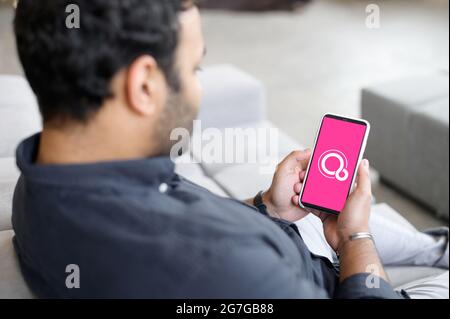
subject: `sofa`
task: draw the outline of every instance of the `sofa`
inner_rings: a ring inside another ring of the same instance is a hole
[[[14,158],[14,150],[20,140],[40,130],[40,119],[35,98],[27,83],[23,78],[14,76],[0,76],[0,298],[34,298],[21,274],[11,241],[14,235],[11,224],[11,205],[15,183],[19,175]],[[210,127],[222,130],[235,127],[264,128],[276,128],[265,116],[266,104],[265,90],[261,83],[249,75],[229,65],[221,65],[208,68],[200,75],[204,88],[204,95],[200,117],[204,129]],[[253,197],[259,190],[267,189],[271,182],[272,174],[266,172],[262,175],[261,164],[255,163],[228,164],[224,163],[196,163],[185,161],[182,156],[178,161],[176,168],[179,174],[207,188],[218,195],[241,199]],[[296,223],[307,245],[312,252],[333,260],[333,254],[324,237],[320,220],[312,215]],[[387,270],[394,287],[441,272],[440,269],[421,267],[389,267]],[[304,148],[280,130],[277,137],[279,147],[277,153],[273,155],[273,162],[277,162],[293,150]],[[406,227],[413,227],[388,205],[382,203],[373,206],[373,213],[384,215],[393,222],[402,224]],[[201,154],[192,149],[192,157],[198,159]]]
[[[362,95],[362,116],[372,124],[372,130],[366,153],[384,181],[431,208],[441,218],[449,219],[449,79],[448,74],[431,74],[429,75],[413,76],[375,85],[364,89]]]

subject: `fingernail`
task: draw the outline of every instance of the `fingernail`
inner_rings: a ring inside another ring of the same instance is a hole
[[[364,161],[364,165],[367,167],[369,167],[370,164],[368,160],[366,158]]]

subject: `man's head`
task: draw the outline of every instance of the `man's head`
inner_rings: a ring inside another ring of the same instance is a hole
[[[99,130],[142,140],[135,145],[150,155],[168,154],[171,144],[169,140],[170,131],[177,127],[191,128],[193,120],[197,114],[201,90],[196,74],[204,53],[204,47],[199,12],[190,0],[61,0],[49,1],[19,0],[15,21],[15,29],[18,51],[26,75],[37,97],[44,122],[44,127],[65,131],[73,129]],[[69,4],[77,4],[80,14],[80,28],[67,28],[66,21],[68,14],[65,10]]]

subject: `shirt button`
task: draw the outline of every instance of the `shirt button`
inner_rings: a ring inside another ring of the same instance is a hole
[[[169,187],[166,183],[162,183],[159,187],[159,192],[162,193],[166,193],[168,191]]]

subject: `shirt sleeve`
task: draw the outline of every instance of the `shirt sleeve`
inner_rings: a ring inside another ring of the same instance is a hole
[[[339,286],[335,297],[338,299],[401,299],[400,293],[396,292],[388,282],[379,277],[369,273],[360,273],[352,276],[343,281]]]
[[[330,298],[326,291],[304,276],[299,266],[299,262],[288,256],[280,256],[276,250],[264,243],[250,242],[242,242],[238,245],[217,245],[213,251],[209,251],[210,262],[205,263],[202,270],[191,280],[185,283],[183,290],[189,291],[190,298],[245,299],[317,299]]]

